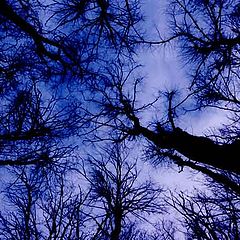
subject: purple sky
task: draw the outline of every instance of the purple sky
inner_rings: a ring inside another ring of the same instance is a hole
[[[164,90],[177,88],[182,92],[186,91],[188,86],[189,80],[187,74],[187,68],[181,66],[176,48],[172,43],[164,46],[155,46],[147,50],[143,49],[139,56],[140,62],[145,66],[144,71],[146,75],[144,90],[144,100],[148,98],[152,101],[154,93],[156,95],[159,90]],[[210,128],[220,127],[223,120],[226,117],[224,111],[219,111],[215,109],[209,109],[201,112],[191,113],[181,117],[178,119],[180,127],[194,134],[201,135],[207,134]],[[145,20],[149,26],[148,31],[149,40],[156,35],[155,25],[162,36],[167,36],[168,32],[168,26],[166,10],[167,8],[167,0],[152,0],[144,2]]]
[[[147,51],[143,49],[139,56],[140,62],[145,66],[143,71],[146,77],[140,101],[145,102],[147,100],[151,101],[159,90],[163,90],[175,88],[179,89],[183,92],[186,91],[188,84],[187,69],[182,67],[177,56],[176,48],[172,45],[167,45],[164,47],[153,47]],[[150,166],[148,171],[149,171],[152,177],[152,172],[155,172],[154,177],[159,183],[171,188],[172,189],[176,188],[179,190],[190,191],[195,187],[201,186],[199,180],[203,179],[202,174],[193,173],[189,168],[185,168],[181,173],[178,173],[178,168],[176,165],[169,168],[159,166],[155,171],[152,171]],[[209,109],[204,111],[184,115],[179,118],[177,122],[178,126],[192,134],[203,135],[209,133],[210,129],[220,127],[223,120],[226,117],[223,111],[218,111],[215,109]],[[149,1],[145,1],[144,6],[146,10],[146,20],[150,27],[148,29],[149,33],[148,35],[150,39],[154,34],[154,26],[157,26],[163,36],[167,34],[167,23],[165,11],[167,0],[162,1],[156,0]],[[154,117],[154,111],[151,113],[145,113],[144,117],[146,122],[151,121]],[[161,103],[157,106],[161,109]]]

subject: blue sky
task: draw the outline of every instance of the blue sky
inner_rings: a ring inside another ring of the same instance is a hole
[[[148,98],[152,100],[154,95],[156,95],[158,91],[162,91],[172,89],[178,89],[183,93],[181,98],[184,98],[189,82],[188,68],[183,66],[179,57],[176,46],[173,43],[162,46],[153,46],[147,49],[143,49],[138,58],[144,66],[144,72],[146,76],[144,87],[144,99]],[[209,109],[202,111],[192,112],[178,119],[180,127],[194,134],[201,135],[208,134],[210,129],[220,127],[224,119],[226,119],[226,114],[224,111],[220,111],[216,109]],[[144,9],[146,24],[150,26],[147,29],[147,37],[151,40],[157,36],[155,27],[157,27],[160,33],[163,37],[168,35],[169,30],[168,25],[167,4],[169,1],[165,0],[161,1],[157,0],[152,0],[150,1],[144,0]],[[152,117],[147,116],[147,120]]]
[[[138,59],[144,65],[143,72],[146,77],[144,82],[140,101],[144,102],[153,100],[159,91],[177,88],[182,92],[186,92],[189,81],[189,77],[187,74],[187,69],[182,66],[175,46],[172,44],[162,46],[153,46],[152,48],[144,49],[140,52]],[[177,188],[178,190],[191,191],[193,188],[202,186],[199,181],[203,180],[203,174],[194,172],[185,166],[184,171],[178,174],[179,168],[173,164],[170,168],[158,166],[153,172],[150,166],[148,172],[154,173],[154,177],[159,183],[171,188],[172,189]],[[226,117],[224,111],[219,111],[216,109],[208,109],[204,111],[192,112],[180,117],[177,121],[177,125],[190,133],[198,135],[206,135],[214,128],[218,128]],[[166,1],[150,0],[152,1],[145,1],[144,6],[147,24],[149,24],[148,33],[149,38],[154,37],[154,32],[156,33],[154,27],[157,26],[163,36],[167,34],[167,28]],[[152,112],[146,113],[143,117],[146,122],[151,121],[155,116],[156,108]],[[161,102],[155,106],[161,111]],[[181,97],[184,98],[184,93]]]

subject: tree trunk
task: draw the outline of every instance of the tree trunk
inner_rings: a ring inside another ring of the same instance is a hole
[[[199,136],[195,136],[188,133],[179,128],[172,131],[161,130],[160,132],[156,132],[148,129],[144,127],[138,126],[138,132],[148,139],[150,141],[160,148],[165,149],[173,149],[177,151],[181,154],[190,159],[199,163],[207,164],[215,168],[235,173],[240,174],[240,162],[239,158],[240,146],[240,141],[236,141],[231,144],[218,144],[214,142],[210,139],[206,137]]]

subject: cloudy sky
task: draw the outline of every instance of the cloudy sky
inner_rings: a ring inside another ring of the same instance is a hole
[[[152,98],[159,90],[163,91],[169,89],[179,89],[182,95],[182,100],[186,95],[183,94],[187,89],[189,81],[188,68],[183,66],[180,61],[176,47],[172,44],[167,44],[163,46],[153,46],[152,48],[144,49],[141,53],[139,57],[140,62],[146,67],[144,69],[146,76],[144,91],[146,97]],[[221,126],[221,123],[226,116],[224,112],[216,109],[209,109],[204,111],[191,113],[181,117],[179,120],[179,126],[193,134],[203,135],[208,133],[209,129]],[[152,0],[150,1],[145,1],[144,5],[146,20],[149,25],[148,31],[149,41],[153,37],[157,37],[155,27],[157,27],[162,37],[167,36],[169,30],[168,25],[167,4],[168,0],[159,1],[157,0]]]
[[[150,102],[159,91],[178,89],[183,93],[181,98],[185,98],[184,92],[186,92],[188,85],[188,81],[187,68],[182,67],[176,48],[171,44],[163,46],[154,46],[151,48],[143,49],[139,56],[139,60],[144,66],[144,75],[146,76],[142,94],[143,103],[147,98]],[[226,117],[223,111],[218,111],[215,109],[208,109],[208,110],[190,113],[180,117],[177,121],[177,125],[190,133],[200,135],[208,134],[211,129],[220,127],[223,120]],[[171,166],[170,168],[162,167],[158,167],[155,172],[155,177],[160,183],[172,188],[178,187],[177,188],[191,191],[191,189],[200,185],[199,181],[203,178],[202,174],[198,174],[194,173],[187,168],[185,168],[183,172],[178,173],[179,168],[176,166]],[[144,5],[146,20],[149,25],[148,31],[149,41],[156,34],[155,27],[156,25],[163,36],[168,34],[167,21],[167,16],[166,11],[167,7],[166,0],[162,1],[154,0],[149,1],[145,1]],[[154,118],[154,111],[150,114],[143,117],[150,121]],[[157,106],[161,112],[161,103]],[[151,166],[149,171],[151,172]]]

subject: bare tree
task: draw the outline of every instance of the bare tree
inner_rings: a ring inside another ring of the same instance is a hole
[[[17,239],[22,240],[39,239],[82,239],[87,236],[84,230],[84,224],[85,220],[83,214],[82,216],[83,205],[85,198],[84,194],[75,187],[71,186],[67,181],[63,179],[63,175],[57,177],[49,175],[43,179],[36,171],[29,171],[29,169],[23,168],[19,168],[14,170],[13,178],[15,173],[16,180],[8,186],[4,192],[5,194],[6,207],[2,211],[0,215],[0,235],[1,239]]]
[[[220,186],[215,183],[211,182],[210,191],[206,192],[198,190],[194,196],[190,196],[183,193],[175,195],[171,193],[167,203],[172,206],[180,215],[179,221],[183,224],[183,231],[188,238],[193,239],[222,239],[239,239],[239,233],[240,219],[239,212],[240,208],[239,201],[239,196],[232,192]]]
[[[115,129],[123,136],[133,138],[143,136],[151,145],[150,152],[156,153],[155,157],[170,159],[181,167],[187,166],[203,173],[239,193],[240,189],[238,182],[234,181],[234,176],[240,174],[240,165],[237,158],[240,144],[239,137],[239,102],[238,98],[239,86],[239,53],[239,6],[237,1],[180,1],[171,1],[170,8],[171,26],[169,38],[158,41],[141,41],[151,44],[163,44],[170,43],[175,40],[179,47],[179,54],[185,59],[191,69],[189,92],[186,97],[178,101],[175,99],[176,91],[170,91],[165,94],[167,101],[167,106],[162,116],[157,122],[146,125],[141,120],[141,115],[144,109],[151,107],[153,103],[139,105],[137,101],[138,97],[137,85],[140,79],[133,79],[135,66],[130,69],[126,69],[123,62],[110,68],[106,87],[98,90],[102,96],[101,101],[97,102],[102,109],[102,115],[107,116],[106,125]],[[227,112],[229,120],[221,130],[208,136],[195,136],[182,129],[177,123],[177,117],[183,113],[213,107]],[[179,109],[189,100],[195,103],[194,108],[184,107],[182,113]],[[230,172],[233,177],[228,177]]]
[[[81,192],[77,196],[70,191],[66,193],[65,182],[61,169],[72,163],[71,155],[76,147],[81,146],[82,138],[91,142],[92,146],[99,141],[110,140],[117,144],[132,140],[139,140],[142,136],[147,142],[147,155],[157,163],[169,159],[182,169],[186,166],[203,173],[221,184],[225,189],[225,195],[230,191],[240,194],[239,176],[240,166],[238,159],[239,149],[239,36],[239,5],[237,1],[171,0],[170,14],[172,27],[169,38],[158,41],[145,41],[140,26],[143,19],[140,9],[140,3],[136,0],[116,1],[112,2],[105,0],[61,1],[53,0],[47,4],[40,0],[1,0],[0,6],[0,99],[2,104],[0,110],[0,166],[21,166],[17,181],[7,191],[7,198],[17,210],[7,216],[2,212],[1,235],[6,239],[48,239],[82,238],[80,228],[85,220],[93,225],[89,238],[121,239],[130,234],[131,219],[143,218],[140,212],[151,213],[162,210],[158,201],[161,190],[153,186],[150,181],[138,185],[138,172],[136,163],[128,163],[118,144],[109,154],[90,157],[83,174],[90,185],[90,193],[86,202]],[[159,98],[149,103],[140,100],[138,87],[143,77],[136,75],[137,67],[133,57],[138,43],[159,44],[171,43],[175,40],[182,58],[191,66],[189,92],[185,98],[178,101],[176,97],[176,91],[168,91],[162,95],[165,101],[162,105],[161,117],[155,122],[147,123],[142,119],[143,114],[156,103]],[[195,102],[194,109],[185,108],[184,113],[209,107],[213,107],[229,112],[229,122],[218,132],[214,132],[213,136],[194,136],[178,126],[179,110],[189,100]],[[55,177],[61,175],[63,180],[56,182],[56,190],[52,188],[54,183],[50,183],[45,193],[41,189],[45,182],[36,178],[46,170],[45,176],[48,182],[52,168]],[[195,206],[191,199],[185,210],[195,214]],[[204,213],[211,213],[211,221],[215,223],[215,214],[208,209]],[[36,170],[37,176],[31,175],[32,165]],[[83,205],[89,210],[80,212]],[[142,231],[139,238],[148,234]],[[180,197],[174,201],[180,205]],[[198,213],[198,220],[202,218]]]
[[[161,188],[155,187],[153,183],[140,177],[140,172],[137,168],[137,161],[132,162],[123,147],[118,144],[111,148],[105,149],[105,153],[98,156],[91,156],[88,161],[84,174],[90,185],[91,186],[89,207],[93,209],[93,213],[90,215],[96,226],[96,231],[92,239],[126,239],[129,224],[136,219],[141,219],[146,221],[145,216],[151,214],[163,213],[163,206],[161,202],[160,197],[162,190]]]
[[[3,0],[0,7],[2,31],[7,37],[2,39],[3,44],[8,37],[14,37],[15,42],[17,39],[17,45],[23,46],[19,38],[25,39],[24,43],[31,47],[31,51],[44,60],[47,65],[53,67],[56,71],[59,67],[64,69],[74,68],[79,73],[86,73],[89,63],[100,59],[97,55],[102,56],[102,48],[106,50],[109,47],[121,50],[125,48],[132,51],[134,42],[134,39],[138,38],[137,23],[142,20],[139,10],[139,5],[138,1],[119,1],[110,4],[109,1],[102,0],[86,1],[54,1],[47,3],[43,1],[13,1]],[[12,31],[18,31],[18,36]],[[9,44],[13,50],[14,45]],[[21,48],[23,51],[27,50]]]
[[[88,125],[88,119],[85,119],[82,109],[84,104],[84,98],[81,93],[87,90],[91,91],[91,85],[101,81],[101,72],[107,61],[128,52],[129,58],[134,51],[139,32],[138,23],[142,20],[138,1],[117,1],[111,4],[106,0],[86,1],[53,1],[49,2],[32,0],[14,1],[3,0],[0,4],[0,32],[1,36],[0,43],[0,96],[2,104],[0,111],[0,146],[1,150],[0,165],[14,165],[47,164],[67,155],[74,146],[69,146],[64,140],[79,133],[80,129]]]
[[[39,197],[41,187],[41,183],[39,182],[37,177],[33,176],[29,180],[25,171],[18,171],[19,174],[17,180],[6,189],[5,194],[8,201],[7,201],[11,208],[11,210],[2,211],[0,215],[1,220],[0,229],[0,235],[2,239],[39,239],[41,235],[41,231],[38,228],[38,217],[36,214],[36,203]]]
[[[238,147],[239,141],[229,142],[227,140],[223,142],[219,140],[220,137],[215,135],[214,139],[203,136],[195,136],[183,130],[175,125],[178,107],[180,106],[178,101],[175,106],[174,92],[169,92],[158,97],[154,101],[149,103],[141,102],[139,91],[139,85],[142,79],[136,73],[137,66],[127,66],[120,61],[109,67],[108,73],[105,84],[94,89],[98,92],[99,98],[94,101],[100,109],[100,113],[89,112],[97,131],[102,125],[111,130],[111,134],[105,135],[101,133],[95,133],[94,137],[95,141],[101,141],[106,138],[116,141],[127,139],[134,140],[139,140],[142,135],[147,140],[148,144],[146,151],[148,157],[156,163],[169,159],[180,167],[181,171],[184,166],[189,167],[204,174],[209,176],[216,181],[233,190],[239,194],[240,190],[239,183],[234,180],[234,176],[238,176],[239,172],[239,166],[238,161],[235,161],[238,151]],[[149,108],[153,108],[159,98],[162,99],[167,98],[166,104],[162,106],[162,110],[158,121],[148,124],[142,122],[142,116]]]
[[[170,9],[169,13],[171,16],[171,38],[177,39],[182,60],[189,64],[192,70],[190,70],[192,75],[191,82],[191,91],[195,92],[196,99],[199,107],[203,107],[211,105],[222,107],[224,108],[224,104],[228,103],[226,108],[232,111],[239,108],[238,95],[238,86],[239,72],[238,68],[239,62],[239,56],[238,54],[240,41],[239,32],[239,5],[238,1],[203,1],[205,0],[196,1],[174,0],[169,5]]]
[[[71,181],[66,179],[66,175],[70,176],[72,173],[67,168],[60,173],[49,174],[49,170],[44,175],[35,167],[19,167],[12,171],[12,181],[4,192],[5,196],[6,208],[2,210],[1,214],[0,235],[2,239],[68,239],[131,239],[133,238],[140,239],[144,236],[151,235],[137,225],[137,220],[142,223],[152,224],[148,218],[162,214],[165,210],[161,196],[163,190],[155,185],[144,177],[137,168],[137,160],[129,161],[130,157],[120,145],[116,145],[112,148],[105,149],[105,153],[101,152],[97,152],[95,157],[90,156],[88,161],[84,161],[84,166],[83,171],[77,171],[82,174],[74,177]],[[81,183],[85,193],[81,189],[76,187],[77,182]],[[84,176],[88,183],[84,183],[80,176]]]
[[[94,69],[98,70],[93,75],[97,80],[102,79],[102,84],[108,88],[102,69],[98,68],[97,60],[101,58],[102,51],[109,43],[115,50],[120,46],[128,50],[135,38],[140,37],[135,26],[141,19],[138,9],[138,2],[118,2],[112,5],[105,1],[84,1],[78,6],[79,2],[71,1],[54,2],[47,7],[39,1],[16,1],[12,2],[2,1],[1,6],[2,22],[4,37],[1,41],[3,47],[2,54],[7,59],[2,62],[3,83],[2,97],[6,100],[10,93],[14,94],[2,112],[2,125],[7,126],[8,135],[15,135],[17,130],[21,136],[26,113],[22,110],[26,104],[28,99],[33,99],[33,96],[27,97],[29,91],[26,87],[30,81],[22,81],[21,76],[30,76],[31,81],[41,76],[50,82],[61,79],[60,75],[67,79],[74,79],[67,76],[68,66],[74,70],[76,65],[81,68],[80,72],[87,76],[89,71]],[[201,107],[212,106],[224,108],[220,103],[226,104],[228,110],[234,112],[233,123],[238,119],[238,84],[238,67],[239,58],[237,52],[239,43],[238,28],[238,4],[234,1],[194,1],[194,5],[189,1],[173,1],[172,22],[174,31],[169,39],[158,42],[160,43],[169,42],[174,39],[179,39],[182,51],[186,56],[193,55],[196,65],[192,68],[196,70],[191,85],[191,95],[196,96]],[[118,105],[111,106],[112,112],[108,111],[114,121],[115,114],[125,115],[133,128],[127,133],[133,136],[142,135],[160,149],[173,150],[196,163],[207,165],[214,168],[239,174],[239,163],[234,159],[237,155],[239,144],[237,130],[231,135],[231,139],[222,140],[214,141],[210,138],[195,136],[174,125],[174,112],[180,103],[173,104],[173,94],[168,94],[169,106],[167,113],[168,128],[160,120],[154,129],[147,128],[140,123],[140,119],[136,113],[143,109],[134,109],[135,93],[129,98],[122,93],[122,85],[111,79],[118,92]],[[34,162],[31,158],[38,160],[39,156],[31,156],[26,155],[18,160],[2,162],[2,164],[24,164],[24,162]],[[14,118],[17,124],[10,128],[8,124],[14,121],[8,117],[12,105],[16,112]],[[187,163],[178,155],[173,157],[174,161],[194,168],[195,163]],[[95,81],[90,81],[86,84],[91,86],[90,92],[95,92],[97,86]],[[43,131],[32,127],[34,135],[41,133],[44,138],[49,135]],[[40,21],[39,15],[47,10],[50,12],[44,20]],[[13,38],[16,43],[5,47],[8,38]],[[18,58],[25,54],[27,64],[21,63]],[[92,98],[92,103],[101,102],[100,97]],[[82,61],[87,64],[80,63],[87,53],[94,54]],[[19,82],[25,86],[12,90]],[[69,25],[74,30],[72,34],[67,33]],[[40,75],[51,65],[49,73]],[[50,23],[56,28],[44,29]],[[17,27],[18,35],[13,32],[13,26]],[[21,107],[12,104],[17,102],[22,103]],[[77,127],[87,122],[82,120]],[[47,149],[40,157],[47,155]],[[2,134],[5,141],[5,130]],[[209,167],[205,173],[210,173]],[[216,171],[211,175],[216,177]],[[32,112],[36,113],[36,106]],[[90,63],[97,67],[92,68]],[[29,118],[30,122],[36,120]],[[21,35],[23,40],[18,40]],[[202,167],[197,166],[197,171]],[[83,86],[80,92],[85,90]],[[61,22],[56,24],[57,19]],[[27,161],[23,160],[27,156]],[[23,46],[23,42],[27,44]]]

